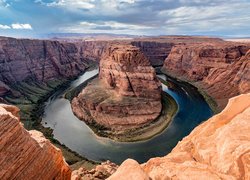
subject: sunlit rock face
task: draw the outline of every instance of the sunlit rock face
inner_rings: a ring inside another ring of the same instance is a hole
[[[114,44],[106,48],[105,52],[102,57],[100,63],[100,68],[99,79],[92,82],[72,101],[72,108],[76,116],[81,119],[90,122],[94,121],[103,126],[116,130],[121,130],[134,128],[149,123],[159,116],[161,109],[161,83],[157,78],[154,70],[151,66],[148,60],[141,52],[138,48],[128,44]]]
[[[30,131],[25,130],[22,125],[19,121],[18,113],[19,109],[14,106],[0,104],[0,162],[1,166],[0,173],[0,179],[59,179],[70,179],[71,175],[71,171],[69,167],[65,161],[60,150],[51,144],[49,140],[45,139],[43,135],[39,132],[34,130]]]
[[[126,160],[110,178],[110,180],[123,179],[150,179],[154,180],[167,179],[218,179],[250,179],[250,173],[249,169],[250,155],[250,94],[243,94],[229,100],[227,107],[219,114],[214,116],[194,129],[190,134],[177,144],[170,154],[164,157],[153,158],[140,166],[136,161],[130,160]],[[136,174],[136,178],[133,178],[132,174]]]
[[[164,71],[173,76],[179,77],[189,81],[196,82],[198,86],[202,87],[207,93],[215,99],[218,104],[220,110],[226,106],[228,99],[237,95],[250,92],[250,61],[249,57],[250,51],[250,44],[244,44],[224,42],[220,42],[202,43],[191,44],[177,45],[172,48],[171,52],[165,61],[163,68]]]

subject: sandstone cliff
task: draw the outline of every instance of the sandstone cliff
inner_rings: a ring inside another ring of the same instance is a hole
[[[215,99],[219,106],[220,110],[224,108],[229,98],[233,97],[242,93],[246,93],[250,91],[250,61],[249,57],[250,51],[250,44],[242,44],[222,42],[218,43],[208,43],[196,44],[180,45],[174,46],[164,64],[163,70],[169,74],[169,75],[179,77],[189,81],[196,82],[198,86],[202,87],[207,93]]]
[[[48,140],[43,137],[42,133],[35,131],[26,131],[23,127],[19,120],[18,114],[19,110],[15,107],[2,104],[0,104],[0,162],[1,166],[0,171],[0,180],[19,179],[31,179],[29,180],[38,179],[59,179],[70,179],[71,175],[71,171],[65,161],[62,155],[61,151],[51,144]]]
[[[149,60],[152,66],[161,66],[164,64],[164,60],[167,58],[170,53],[172,48],[174,45],[199,43],[212,42],[220,42],[223,40],[222,39],[202,36],[198,37],[194,36],[158,36],[160,37],[149,38],[151,37],[145,38],[146,37],[141,38],[137,38],[132,41],[131,40],[131,44],[140,48],[140,49]]]
[[[164,61],[169,54],[172,48],[173,45],[174,47],[174,42],[159,42],[155,41],[151,40],[153,41],[132,41],[131,44],[140,48],[140,49],[143,53],[149,60],[152,66],[162,66],[164,63]]]
[[[16,82],[22,81],[28,78],[31,78],[38,81],[47,81],[50,79],[62,77],[73,77],[77,75],[81,72],[86,68],[86,61],[79,56],[77,47],[71,43],[61,43],[57,41],[39,40],[17,39],[0,37],[0,80],[8,84],[12,84]]]
[[[250,155],[250,94],[243,94],[239,96],[231,99],[230,100],[226,108],[219,114],[211,118],[197,127],[174,148],[171,153],[164,157],[159,157],[151,159],[147,162],[141,165],[140,165],[135,161],[130,159],[125,161],[109,179],[111,180],[120,179],[125,179],[145,180],[150,179],[154,180],[167,179],[229,179],[250,179],[250,168],[249,170]]]
[[[44,100],[59,87],[65,83],[70,79],[76,77],[85,71],[85,69],[91,65],[93,61],[99,61],[101,55],[106,44],[106,42],[87,42],[83,41],[77,42],[71,42],[47,40],[21,39],[10,38],[4,37],[0,37],[0,102],[7,102],[18,106],[21,110],[21,116],[26,128],[33,128],[33,122],[37,120],[42,112],[39,102]]]
[[[105,48],[111,43],[108,41],[78,41],[74,43],[78,49],[78,51],[79,55],[85,59],[94,61],[98,61],[99,62],[101,57],[104,52]]]
[[[123,45],[115,44],[108,47],[100,62],[100,67],[99,80],[92,81],[72,102],[72,107],[73,111],[77,117],[90,123],[94,122],[107,128],[110,128],[114,130],[122,130],[135,128],[149,123],[159,116],[161,109],[161,84],[157,78],[154,70],[151,66],[147,58],[142,54],[138,48],[128,44]]]

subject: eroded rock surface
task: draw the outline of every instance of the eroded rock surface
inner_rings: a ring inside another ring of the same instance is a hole
[[[82,167],[77,170],[73,171],[72,174],[71,180],[101,180],[105,179],[109,177],[117,170],[118,167],[119,166],[109,161],[107,161],[102,163],[101,164],[96,166],[94,169],[88,170]]]
[[[63,157],[61,151],[50,143],[40,132],[32,130],[27,132],[19,121],[18,115],[19,109],[14,106],[0,104],[0,162],[1,166],[0,171],[0,180],[15,179],[56,179],[60,180],[65,179],[70,179],[71,175],[71,171],[68,166]]]
[[[197,85],[202,87],[207,93],[215,99],[219,106],[219,109],[223,109],[227,103],[228,99],[237,95],[244,93],[250,92],[250,49],[250,44],[241,44],[224,42],[218,43],[204,43],[200,44],[178,45],[172,48],[171,53],[165,61],[163,69],[170,75],[183,78],[188,81],[197,82]]]
[[[151,178],[152,180],[169,179],[178,179],[182,180],[189,179],[250,179],[250,168],[249,170],[250,155],[250,94],[243,94],[239,96],[231,99],[230,100],[226,108],[219,114],[214,116],[194,129],[190,134],[177,144],[170,154],[164,157],[153,158],[144,164],[140,165],[136,162],[131,160],[126,160],[110,178],[110,180],[121,179],[147,179]],[[130,174],[141,174],[135,178],[133,178]]]
[[[72,109],[76,116],[81,119],[90,123],[94,121],[96,123],[102,126],[116,130],[124,130],[139,127],[148,123],[149,123],[159,116],[161,109],[161,84],[157,78],[155,72],[147,58],[142,54],[138,48],[128,44],[117,44],[109,46],[105,52],[100,63],[100,67],[99,80],[92,81],[72,102]]]

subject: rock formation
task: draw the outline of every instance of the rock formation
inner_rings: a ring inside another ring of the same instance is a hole
[[[183,44],[181,45],[188,44],[198,43],[213,42],[220,42],[223,40],[218,38],[205,37],[185,36],[158,36],[160,37],[149,38],[151,37],[145,38],[137,38],[132,41],[131,40],[131,44],[140,48],[140,49],[143,53],[149,60],[152,66],[161,66],[163,65],[165,60],[168,56],[170,53],[173,46]]]
[[[250,50],[250,44],[241,44],[224,42],[216,43],[189,44],[187,45],[178,45],[173,47],[170,54],[166,60],[164,64],[163,70],[172,76],[183,78],[188,81],[197,82],[197,85],[201,87],[211,96],[215,99],[219,106],[220,110],[224,108],[227,103],[227,100],[230,98],[240,94],[250,92],[250,57]]]
[[[55,41],[51,40],[19,39],[3,37],[0,37],[0,101],[16,105],[21,109],[21,113],[22,120],[27,120],[24,124],[26,128],[32,128],[33,124],[32,122],[37,120],[38,113],[34,113],[39,102],[40,101],[44,101],[52,92],[65,83],[71,78],[74,78],[84,72],[86,68],[93,64],[93,61],[98,61],[106,43],[98,41],[94,42],[84,42],[86,41],[75,42]]]
[[[0,162],[1,166],[0,173],[0,179],[4,180],[11,179],[70,179],[71,175],[71,171],[65,161],[60,150],[51,144],[48,140],[43,137],[42,133],[33,130],[27,132],[19,121],[18,113],[19,109],[13,106],[5,105],[0,103]]]
[[[88,170],[82,167],[77,170],[73,171],[72,174],[71,180],[101,180],[105,179],[109,177],[117,170],[118,167],[119,166],[109,161],[107,161],[102,163],[101,164],[96,166],[94,169]]]
[[[38,81],[42,81],[46,82],[50,79],[62,77],[73,77],[77,75],[81,72],[86,69],[86,61],[80,57],[78,55],[77,47],[71,43],[65,43],[63,44],[57,41],[39,40],[17,39],[0,37],[0,80],[7,84],[11,84],[13,83],[22,81],[28,78],[31,78]]]
[[[164,61],[169,54],[171,50],[172,46],[174,46],[174,42],[159,42],[152,40],[150,41],[132,41],[131,44],[140,48],[140,49],[143,53],[149,60],[152,66],[162,66],[164,63]]]
[[[249,167],[250,157],[250,94],[243,94],[230,100],[226,108],[219,114],[211,118],[197,127],[174,148],[171,153],[164,157],[159,157],[153,158],[140,166],[135,160],[126,160],[108,180],[122,179],[126,180],[127,179],[150,179],[154,180],[167,179],[234,179],[250,179],[250,173]]]
[[[74,42],[74,43],[78,49],[78,52],[81,57],[88,60],[97,61],[99,62],[102,55],[103,54],[106,47],[107,46],[109,45],[109,41],[76,41],[78,42]]]
[[[149,123],[158,117],[161,111],[161,84],[157,78],[154,70],[151,66],[147,58],[140,52],[138,48],[128,44],[114,44],[107,48],[100,62],[100,67],[99,80],[92,81],[72,102],[72,107],[73,111],[78,118],[90,123],[94,122],[100,125],[113,130],[124,130],[139,127]]]

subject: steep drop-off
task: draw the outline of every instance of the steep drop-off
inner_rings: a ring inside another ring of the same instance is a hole
[[[158,117],[161,111],[161,83],[157,78],[154,70],[151,66],[148,60],[141,52],[138,48],[128,44],[114,44],[107,48],[100,62],[100,68],[99,79],[91,82],[72,102],[72,107],[73,111],[78,118],[90,123],[94,122],[100,125],[115,131],[122,131],[140,127],[149,123]]]
[[[0,101],[17,105],[21,110],[21,116],[26,128],[33,128],[34,122],[38,120],[42,112],[41,102],[45,100],[50,95],[59,87],[65,84],[71,79],[76,77],[85,71],[89,67],[93,65],[93,61],[98,61],[107,42],[72,42],[45,40],[16,39],[14,38],[0,37]]]
[[[110,180],[121,179],[128,179],[135,180],[139,179],[144,180],[150,179],[154,180],[167,179],[229,179],[250,179],[250,168],[249,170],[250,155],[250,94],[243,94],[239,96],[231,99],[230,100],[226,108],[219,114],[211,118],[197,127],[174,148],[171,153],[164,157],[156,157],[141,165],[140,165],[135,161],[130,159],[126,160],[110,178]]]
[[[159,42],[155,41],[151,40],[153,41],[132,41],[131,44],[140,48],[140,49],[143,53],[149,60],[152,66],[162,66],[164,63],[164,61],[169,54],[171,50],[172,46],[174,46],[174,43],[172,42]]]
[[[0,179],[4,180],[11,179],[56,179],[60,180],[65,179],[70,179],[71,175],[71,171],[68,166],[63,157],[61,151],[50,143],[40,132],[32,130],[27,132],[19,121],[19,117],[18,115],[19,109],[13,106],[3,105],[5,104],[0,104],[0,162],[1,166],[0,171]]]
[[[152,66],[161,66],[164,64],[164,60],[167,58],[170,53],[173,46],[183,44],[181,45],[188,44],[198,43],[213,42],[221,42],[222,40],[218,38],[207,37],[183,36],[158,36],[160,37],[155,37],[149,38],[151,37],[145,38],[147,37],[139,38],[135,38],[135,39],[131,41],[131,44],[140,48],[140,49],[143,53],[149,60]]]
[[[218,104],[218,109],[220,110],[224,108],[227,103],[227,100],[230,98],[240,94],[250,92],[250,50],[250,44],[241,44],[224,42],[218,43],[204,43],[200,44],[178,45],[173,47],[168,57],[165,61],[163,68],[163,71],[172,76],[178,77],[189,81],[194,82],[212,97],[215,99]]]

